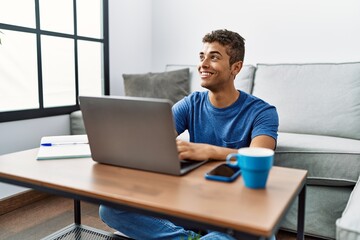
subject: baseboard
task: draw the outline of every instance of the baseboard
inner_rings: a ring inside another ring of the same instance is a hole
[[[50,196],[50,194],[45,193],[30,189],[30,190],[25,191],[0,200],[0,215],[2,215],[32,203],[41,200]]]

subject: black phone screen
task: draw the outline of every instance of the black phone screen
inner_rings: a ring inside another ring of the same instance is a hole
[[[239,170],[239,168],[235,166],[233,167],[228,166],[230,165],[225,164],[221,164],[209,172],[208,171],[208,175],[222,176],[226,177],[230,177]]]

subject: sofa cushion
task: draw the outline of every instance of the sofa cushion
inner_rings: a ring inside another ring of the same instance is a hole
[[[234,83],[236,88],[245,92],[250,93],[251,93],[253,85],[254,74],[256,69],[255,66],[251,65],[244,65],[241,70],[239,74],[236,76],[235,81]],[[185,68],[185,67],[190,69],[190,90],[191,92],[198,91],[204,91],[208,90],[202,87],[201,87],[198,73],[197,66],[195,65],[183,65],[170,64],[166,65],[166,71],[172,71],[178,69]]]
[[[336,222],[336,240],[356,240],[360,239],[360,176],[359,179],[351,194],[345,209],[341,217]]]
[[[275,153],[275,159],[274,164],[279,166],[304,169],[308,170],[308,178],[307,183],[311,185],[336,186],[354,186],[360,174],[360,141],[351,139],[332,137],[326,136],[279,132],[277,146]]]
[[[164,72],[156,73],[134,74],[123,74],[124,82],[125,95],[128,96],[142,97],[159,98],[163,98],[171,100],[174,103],[178,101],[189,94],[190,90],[189,75],[189,68],[179,69],[179,70]]]
[[[310,134],[333,136],[356,139],[360,139],[360,63],[343,63],[341,64],[258,64],[254,82],[253,95],[259,97],[277,107],[280,121],[279,131]]]

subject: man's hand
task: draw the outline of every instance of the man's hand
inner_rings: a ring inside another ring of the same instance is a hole
[[[181,160],[188,159],[201,161],[204,160],[208,160],[210,157],[211,145],[206,144],[194,143],[189,142],[180,140],[176,140],[179,157],[179,159],[183,159]]]
[[[179,159],[186,159],[202,161],[205,160],[226,160],[226,156],[231,153],[236,153],[238,149],[233,149],[215,146],[214,145],[198,143],[194,143],[180,140],[177,140],[177,147],[179,155]]]

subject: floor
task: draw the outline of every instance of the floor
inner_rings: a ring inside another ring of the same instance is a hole
[[[6,214],[0,215],[0,240],[38,240],[52,233],[73,223],[74,219],[73,212],[73,200],[55,196],[51,196]],[[81,217],[82,224],[109,232],[113,232],[113,230],[105,225],[98,217],[98,205],[83,202],[81,203],[82,219]],[[295,234],[281,231],[277,235],[277,240],[292,240],[296,239]],[[305,238],[308,240],[317,240],[314,238]]]

